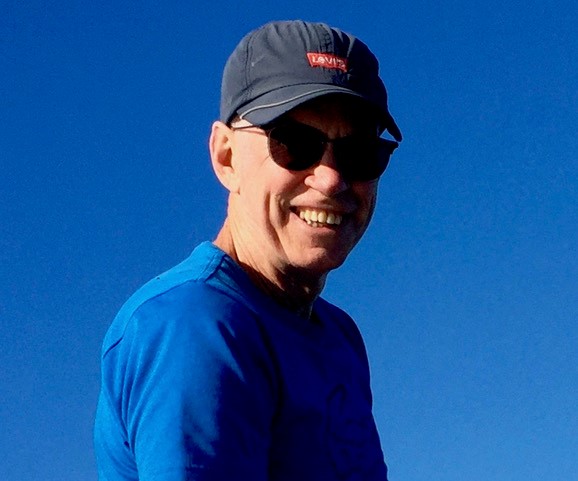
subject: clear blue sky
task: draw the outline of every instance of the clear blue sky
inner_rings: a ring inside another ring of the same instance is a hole
[[[140,284],[184,258],[199,241],[213,238],[224,217],[225,195],[210,171],[206,146],[210,125],[218,113],[220,77],[225,60],[243,34],[268,20],[298,18],[326,21],[362,37],[380,58],[382,75],[390,91],[391,108],[406,137],[381,182],[378,209],[370,231],[342,269],[331,274],[325,295],[355,316],[366,339],[372,368],[375,411],[392,481],[578,481],[578,68],[577,7],[574,1],[331,1],[259,2],[0,0],[0,481],[97,480],[92,450],[92,422],[99,385],[99,354],[101,339],[120,305]]]

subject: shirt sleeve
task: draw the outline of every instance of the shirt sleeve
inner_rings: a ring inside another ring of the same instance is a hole
[[[205,287],[201,289],[175,289],[149,301],[133,313],[120,342],[104,354],[103,367],[108,370],[110,401],[114,405],[126,434],[125,446],[134,460],[139,480],[188,481],[254,480],[265,481],[267,477],[271,427],[277,401],[274,370],[265,336],[252,312],[227,296]]]

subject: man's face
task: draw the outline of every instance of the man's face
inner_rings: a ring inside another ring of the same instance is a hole
[[[246,263],[263,274],[298,272],[302,274],[320,277],[342,264],[369,224],[376,202],[377,180],[366,182],[348,182],[337,170],[333,155],[333,143],[327,147],[319,163],[303,171],[291,171],[283,168],[271,159],[266,135],[259,128],[232,131],[233,165],[238,177],[238,188],[230,197],[228,217],[235,247]],[[369,121],[357,101],[346,97],[324,97],[296,108],[287,115],[289,119],[318,129],[331,140],[356,133],[376,133],[375,123]]]

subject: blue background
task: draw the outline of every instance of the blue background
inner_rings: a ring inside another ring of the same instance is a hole
[[[390,95],[391,108],[406,137],[381,182],[379,203],[372,227],[345,265],[331,275],[324,295],[352,313],[366,338],[372,368],[375,411],[392,481],[578,480],[578,252],[578,135],[578,51],[576,1],[356,1],[228,2],[158,1],[0,0],[0,481],[97,479],[92,449],[92,424],[99,384],[99,354],[101,339],[120,305],[140,284],[184,258],[199,241],[213,238],[224,218],[226,196],[210,170],[206,145],[211,123],[217,116],[221,70],[230,52],[246,32],[269,20],[297,18],[326,21],[360,36],[377,54]]]

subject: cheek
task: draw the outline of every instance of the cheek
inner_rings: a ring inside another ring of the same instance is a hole
[[[293,199],[303,193],[307,190],[303,181],[303,176],[298,175],[280,167],[273,163],[270,169],[263,169],[263,175],[266,176],[266,181],[262,182],[262,190],[266,192],[269,197],[268,200],[273,208],[288,212]]]
[[[281,228],[289,222],[291,200],[298,188],[292,177],[287,177],[286,172],[273,164],[263,163],[259,168],[244,172],[239,198],[242,208],[250,214],[253,222],[257,222],[267,230]]]
[[[369,221],[375,209],[377,198],[377,182],[372,182],[370,183],[366,183],[360,184],[354,189],[360,205],[363,208],[359,209],[363,212],[364,217]]]

